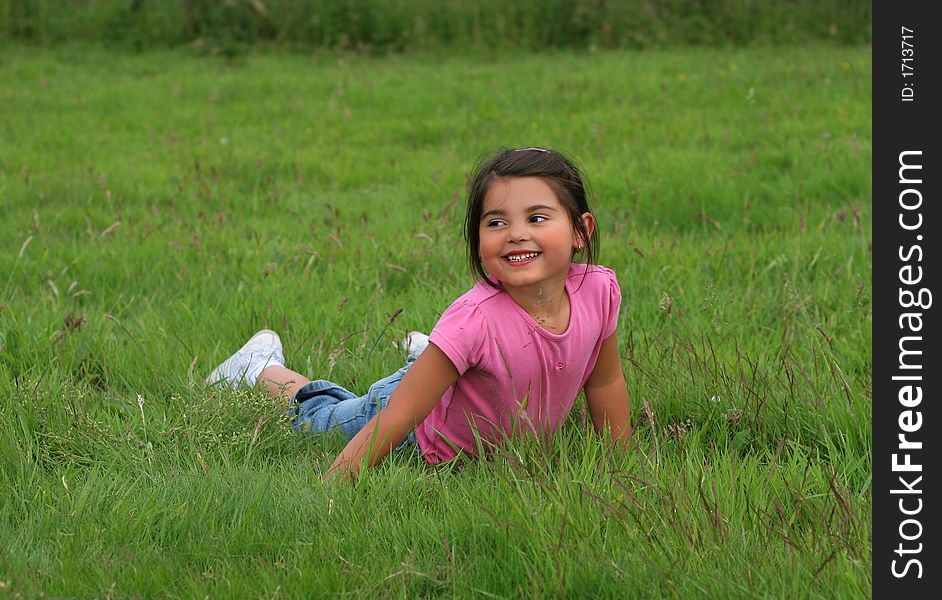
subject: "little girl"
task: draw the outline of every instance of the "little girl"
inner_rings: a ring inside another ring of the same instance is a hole
[[[372,385],[366,395],[358,396],[327,380],[312,381],[286,368],[280,338],[272,331],[262,330],[210,374],[206,383],[264,385],[271,397],[286,397],[295,428],[319,431],[339,429],[350,439],[328,473],[355,476],[362,465],[376,465],[393,449],[416,444],[426,462],[436,464],[463,454],[475,456],[515,432],[552,433],[566,418],[580,390],[584,390],[593,426],[624,442],[631,433],[629,399],[619,359],[616,331],[621,295],[614,271],[593,264],[597,253],[596,218],[589,208],[582,176],[572,162],[556,151],[539,148],[504,150],[478,164],[469,181],[465,224],[470,266],[480,280],[444,312],[429,336],[414,332],[405,340],[410,352],[405,367]]]

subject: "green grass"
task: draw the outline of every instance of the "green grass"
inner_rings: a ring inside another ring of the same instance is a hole
[[[842,44],[866,44],[872,40],[872,3],[865,0],[711,0],[665,0],[657,3],[632,0],[546,0],[537,4],[526,0],[283,0],[188,0],[177,2],[154,0],[0,0],[0,40],[16,40],[41,45],[80,42],[137,50],[194,43],[209,52],[233,57],[265,43],[298,48],[340,49],[378,55],[449,48],[456,51],[485,50],[624,48],[656,48],[680,45],[747,46],[778,43],[836,42]]]
[[[86,48],[29,49],[13,46],[0,55],[0,592],[11,597],[443,596],[704,597],[859,597],[869,594],[871,492],[870,49],[804,47],[459,57],[254,54],[228,63],[179,51],[117,56]],[[208,391],[198,382],[260,326],[280,331],[290,367],[361,391],[405,360],[392,344],[408,329],[430,330],[445,307],[470,286],[461,237],[462,204],[450,207],[475,157],[500,145],[547,145],[577,156],[593,184],[602,243],[601,262],[617,270],[624,294],[619,343],[638,428],[630,453],[613,452],[586,429],[581,406],[549,445],[516,442],[490,461],[433,468],[397,455],[353,485],[324,486],[319,479],[344,442],[290,433],[277,408],[260,393]],[[384,333],[388,314],[405,310]]]

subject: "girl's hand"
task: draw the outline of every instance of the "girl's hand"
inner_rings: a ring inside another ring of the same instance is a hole
[[[327,472],[319,477],[319,482],[325,486],[337,483],[343,483],[355,481],[355,478],[351,472],[347,471],[346,472],[336,466],[332,466],[327,471]]]
[[[458,372],[448,357],[433,343],[429,344],[406,373],[392,394],[387,405],[353,437],[328,470],[326,479],[344,476],[354,480],[365,459],[367,467],[376,465],[392,450],[399,446],[413,429],[431,412],[449,386],[458,379]]]

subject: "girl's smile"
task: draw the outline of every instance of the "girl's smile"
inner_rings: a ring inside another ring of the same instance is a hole
[[[538,258],[542,253],[538,251],[515,251],[503,257],[502,258],[515,267],[518,267],[529,264]]]

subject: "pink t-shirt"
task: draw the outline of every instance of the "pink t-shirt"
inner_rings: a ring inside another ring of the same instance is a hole
[[[426,461],[433,464],[452,459],[458,454],[451,444],[471,455],[479,454],[472,427],[476,428],[482,439],[493,444],[512,434],[555,431],[567,416],[577,396],[594,369],[602,341],[610,336],[616,328],[621,298],[620,289],[614,272],[604,267],[572,263],[565,284],[570,303],[570,323],[564,334],[554,334],[544,329],[505,292],[480,282],[459,298],[444,312],[430,335],[430,340],[447,355],[459,373],[457,381],[449,387],[433,410],[416,428],[416,440]]]

